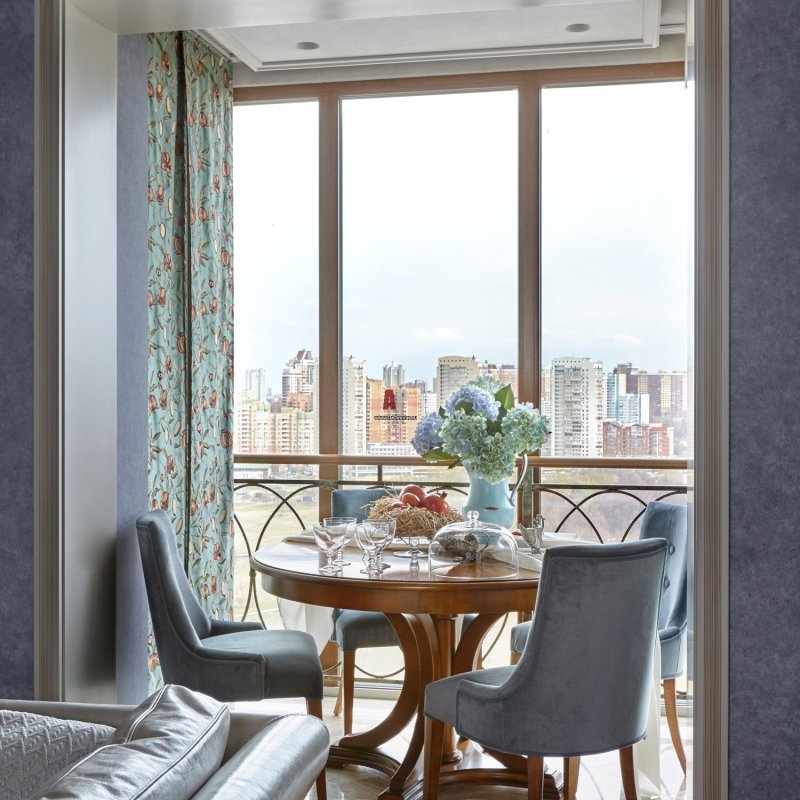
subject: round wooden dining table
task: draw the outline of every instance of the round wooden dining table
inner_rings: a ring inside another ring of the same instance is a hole
[[[333,767],[356,764],[377,769],[390,776],[389,786],[380,796],[381,800],[416,800],[422,797],[422,757],[424,741],[424,689],[431,681],[472,670],[482,640],[492,625],[508,612],[531,611],[535,604],[540,574],[520,569],[518,576],[495,579],[461,580],[430,576],[426,559],[415,570],[409,559],[386,553],[383,560],[391,567],[376,578],[361,573],[360,553],[352,551],[351,564],[332,577],[318,573],[324,560],[312,543],[284,542],[253,553],[251,562],[267,592],[278,597],[324,607],[385,612],[397,635],[404,658],[405,678],[398,699],[387,717],[372,729],[345,736],[332,746],[328,764]],[[524,758],[477,748],[466,742],[457,745],[452,731],[446,733],[442,755],[441,786],[457,783],[527,785],[527,765]],[[558,770],[546,774],[545,798],[559,798],[563,781]],[[477,615],[456,643],[456,621],[459,614]],[[410,740],[399,736],[411,723]]]

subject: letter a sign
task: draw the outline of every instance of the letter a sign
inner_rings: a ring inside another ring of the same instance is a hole
[[[383,408],[384,411],[392,410],[396,410],[396,402],[395,393],[393,389],[386,389],[384,393]]]

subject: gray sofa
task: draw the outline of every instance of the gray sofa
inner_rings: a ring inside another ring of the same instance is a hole
[[[161,710],[148,717],[153,708],[106,705],[0,700],[0,710],[22,712],[109,726],[116,729],[114,742],[124,742],[99,748],[68,771],[67,780],[61,780],[41,796],[48,798],[80,798],[84,800],[122,800],[127,797],[150,798],[186,796],[187,772],[201,786],[187,795],[194,800],[303,800],[324,768],[328,755],[329,733],[320,720],[304,714],[274,716],[242,712],[234,712],[202,695],[177,687],[167,687],[161,699]],[[165,742],[183,738],[169,758],[167,770],[163,769]],[[158,777],[146,780],[143,789],[141,775],[149,769]],[[201,734],[189,739],[193,725]],[[148,699],[154,704],[159,703],[158,694]],[[198,778],[205,769],[209,774]],[[162,718],[152,721],[160,713]]]

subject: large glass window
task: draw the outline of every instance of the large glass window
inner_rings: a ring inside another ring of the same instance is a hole
[[[312,454],[318,452],[317,397],[319,309],[318,288],[318,105],[316,101],[235,106],[235,287],[235,452]]]
[[[317,101],[235,106],[234,218],[235,222],[235,362],[234,447],[236,454],[313,454],[318,452],[318,417],[317,398],[319,306],[318,294],[318,105]],[[315,464],[270,463],[256,465],[236,464],[236,478],[254,483],[237,487],[235,494],[236,525],[248,536],[250,546],[268,545],[297,530],[297,518],[282,498],[294,491],[293,505],[311,517],[316,513],[319,493],[316,488],[301,489],[303,481],[314,482],[319,474]],[[249,618],[260,614],[269,627],[281,625],[274,598],[262,598],[258,608],[249,590],[248,541],[237,535],[234,598],[237,619],[247,607]],[[274,480],[298,482],[289,485]]]
[[[517,333],[517,160],[518,103],[516,90],[349,99],[342,101],[342,342],[342,451],[349,454],[413,455],[410,441],[418,418],[438,408],[457,387],[478,374],[493,374],[516,385]]]
[[[542,405],[551,420],[552,435],[548,455],[570,457],[599,456],[650,457],[689,456],[688,353],[692,191],[690,98],[683,82],[544,88],[541,97],[541,173]]]

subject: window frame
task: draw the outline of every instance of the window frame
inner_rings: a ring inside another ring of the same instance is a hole
[[[517,89],[518,97],[518,288],[517,368],[519,400],[539,406],[540,398],[541,356],[540,123],[541,92],[544,88],[685,80],[684,62],[657,63],[515,71],[491,73],[266,86],[245,86],[234,90],[235,105],[316,100],[319,105],[319,396],[336,397],[338,402],[321,404],[318,412],[319,455],[341,455],[342,325],[341,158],[342,133],[341,120],[342,99]],[[320,460],[319,479],[337,480],[340,465]],[[539,480],[539,468],[534,466],[533,480]]]

